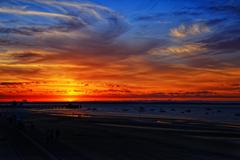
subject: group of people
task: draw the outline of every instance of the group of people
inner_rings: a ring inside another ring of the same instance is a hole
[[[47,129],[46,132],[46,143],[48,144],[55,141],[59,140],[60,136],[60,130],[58,129]]]

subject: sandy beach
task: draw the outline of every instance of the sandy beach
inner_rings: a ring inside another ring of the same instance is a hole
[[[199,160],[236,160],[240,158],[239,150],[240,146],[240,126],[236,122],[231,125],[231,123],[203,121],[199,120],[178,118],[150,116],[127,116],[131,113],[117,116],[114,114],[110,115],[111,112],[104,113],[95,111],[83,112],[84,106],[81,113],[79,109],[39,109],[31,110],[8,109],[2,110],[1,132],[2,138],[1,148],[5,148],[4,153],[0,155],[2,159],[15,159],[12,157],[24,157],[23,159],[51,159],[73,159],[105,160],[108,159],[147,160],[170,159],[177,160],[181,159],[186,160],[190,159]],[[22,116],[20,120],[23,126],[9,122],[8,118],[17,113]],[[56,130],[60,132],[58,138],[54,137]],[[48,138],[48,133],[52,133],[53,137]],[[9,158],[5,155],[11,155]],[[6,143],[8,147],[4,147]]]

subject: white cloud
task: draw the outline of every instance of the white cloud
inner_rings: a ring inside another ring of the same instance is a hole
[[[170,35],[173,37],[178,38],[182,38],[190,36],[198,35],[204,33],[208,32],[211,30],[204,24],[193,24],[188,26],[183,24],[179,26],[179,27],[171,29],[170,31]]]

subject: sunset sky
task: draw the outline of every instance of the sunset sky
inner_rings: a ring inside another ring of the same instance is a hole
[[[24,0],[0,0],[0,101],[26,100],[31,101],[74,101],[97,100],[228,100],[240,100],[240,1],[231,0],[139,0]]]

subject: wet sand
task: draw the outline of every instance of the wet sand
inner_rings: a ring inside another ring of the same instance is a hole
[[[15,124],[10,124],[6,118],[2,118],[0,131],[1,135],[5,135],[4,142],[0,143],[0,147],[6,150],[0,158],[8,155],[12,155],[6,159],[30,159],[63,159],[72,160],[76,159],[109,160],[115,159],[120,160],[126,159],[127,160],[156,160],[160,159],[167,160],[171,159],[176,160],[236,160],[240,158],[240,126],[217,123],[208,123],[200,121],[188,120],[144,118],[110,117],[97,116],[80,118],[56,116],[52,116],[44,114],[30,113],[23,119],[24,127],[20,127]],[[46,141],[46,135],[49,130],[53,132],[59,129],[60,133],[59,139]]]

